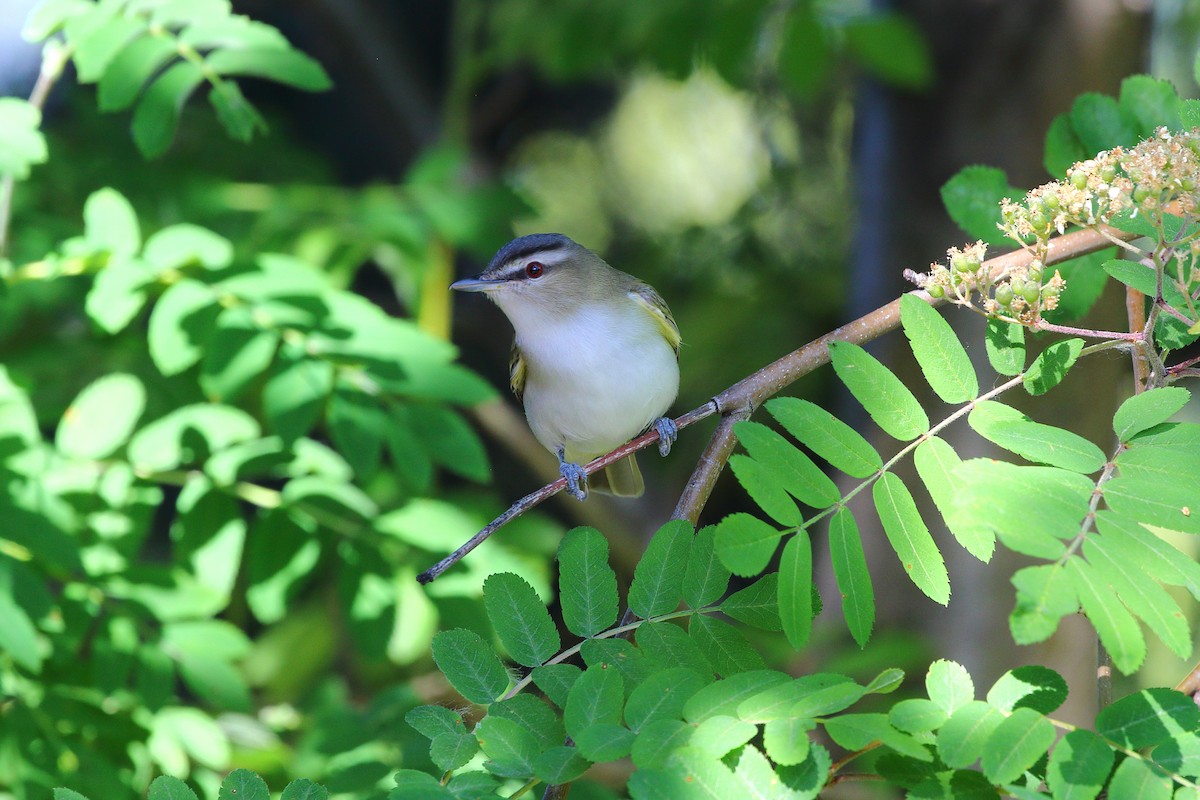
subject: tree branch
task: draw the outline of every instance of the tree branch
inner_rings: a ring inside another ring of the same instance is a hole
[[[723,417],[683,492],[672,518],[697,521],[733,449],[733,425],[746,418],[764,401],[795,381],[829,362],[828,345],[833,342],[866,343],[894,330],[900,326],[900,297],[893,301],[795,350],[726,389],[707,403],[675,419],[680,430],[717,412]],[[565,488],[566,479],[559,479],[520,499],[451,554],[417,577],[422,584],[431,582],[507,523]],[[1117,240],[1127,241],[1136,238],[1135,234],[1104,227],[1075,231],[1050,240],[1044,262],[1049,265],[1104,249]],[[659,440],[658,432],[651,430],[614,451],[585,465],[583,470],[589,475]],[[1032,255],[1024,250],[1017,250],[987,260],[984,264],[992,275],[1001,275],[1032,260]],[[946,301],[933,299],[923,289],[909,292],[936,307]]]

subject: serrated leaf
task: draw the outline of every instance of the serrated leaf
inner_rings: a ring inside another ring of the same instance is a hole
[[[548,611],[532,586],[519,576],[511,573],[494,573],[483,583],[484,603],[490,621],[504,647],[515,661],[529,667],[539,666],[556,653],[560,643],[558,631]]]
[[[948,719],[948,715],[942,706],[931,700],[923,698],[911,698],[899,702],[890,709],[888,717],[893,726],[904,733],[919,734],[939,729]]]
[[[1051,753],[1046,774],[1047,784],[1054,797],[1066,800],[1091,800],[1096,797],[1104,786],[1114,761],[1114,752],[1104,740],[1091,731],[1080,729],[1066,733],[1058,742]]]
[[[1052,344],[1042,351],[1030,366],[1023,379],[1024,386],[1030,395],[1041,395],[1060,383],[1074,364],[1083,348],[1085,342],[1081,339],[1073,338]]]
[[[1023,708],[1015,711],[998,725],[989,738],[982,755],[982,770],[991,783],[1009,783],[1017,780],[1041,757],[1048,752],[1055,739],[1055,730],[1053,724],[1040,714],[1031,709]]]
[[[708,616],[698,615],[692,617],[689,623],[689,635],[712,664],[719,675],[727,676],[740,672],[762,669],[764,665],[763,658],[747,641],[742,633],[732,625]]]
[[[1107,511],[1101,511],[1096,514],[1096,522],[1106,546],[1131,563],[1152,563],[1155,577],[1161,582],[1185,587],[1195,598],[1200,599],[1200,564],[1157,535],[1154,526],[1144,526],[1133,520],[1119,516]]]
[[[635,739],[631,750],[633,763],[638,769],[633,775],[646,774],[651,771],[665,767],[675,752],[686,745],[694,728],[690,725],[678,720],[661,719],[646,726]]]
[[[1043,714],[1051,714],[1067,699],[1068,687],[1061,675],[1051,669],[1037,665],[1027,665],[1010,670],[1000,677],[987,693],[987,703],[1006,713],[1019,708],[1028,708]]]
[[[755,670],[732,675],[712,683],[695,693],[692,698],[685,703],[683,713],[684,721],[695,724],[717,714],[735,715],[742,702],[764,691],[794,681],[787,674],[773,670]]]
[[[143,385],[135,376],[122,373],[113,373],[98,379],[83,389],[67,408],[56,432],[56,445],[59,451],[69,457],[85,459],[103,459],[125,444],[141,416],[145,405],[145,391]]]
[[[1200,534],[1200,485],[1189,482],[1167,482],[1140,476],[1126,476],[1122,475],[1103,484],[1104,499],[1110,510],[1117,514],[1143,523],[1191,534]]]
[[[784,547],[780,560],[778,592],[780,618],[785,635],[794,649],[801,650],[806,645],[811,634],[813,617],[812,598],[812,550],[807,531],[801,530],[793,535]]]
[[[1124,747],[1136,750],[1161,744],[1187,731],[1194,731],[1200,728],[1200,710],[1190,697],[1180,692],[1164,688],[1153,688],[1140,691],[1118,700],[1100,711],[1096,719],[1096,730],[1098,734]]]
[[[591,766],[591,762],[584,758],[577,747],[558,746],[544,751],[535,758],[533,765],[536,776],[550,785],[556,785],[567,784],[579,777]]]
[[[239,768],[228,774],[222,783],[218,794],[219,800],[270,800],[270,792],[264,780],[252,771],[244,768]]]
[[[829,547],[835,576],[841,595],[843,614],[850,632],[860,647],[865,647],[872,631],[875,618],[875,603],[870,576],[857,524],[849,508],[842,508],[831,518],[829,529]]]
[[[777,548],[781,531],[749,514],[739,512],[726,517],[716,526],[715,539],[716,551],[722,563],[735,574],[748,577],[756,575],[764,570]]]
[[[967,768],[981,757],[993,731],[1005,718],[1001,712],[987,703],[980,701],[972,701],[958,709],[937,733],[937,745],[938,753],[947,765],[954,768]]]
[[[147,158],[153,158],[164,154],[174,138],[182,108],[191,94],[205,80],[201,67],[189,61],[179,61],[170,67],[152,82],[143,94],[135,109],[132,122],[133,138],[140,152]]]
[[[1190,398],[1190,392],[1182,387],[1173,386],[1154,388],[1131,397],[1119,407],[1113,418],[1113,428],[1121,442],[1127,442],[1133,437],[1142,432],[1167,421],[1185,406]]]
[[[994,370],[1001,375],[1016,376],[1024,369],[1025,361],[1024,326],[995,319],[988,319],[986,328],[985,343],[988,359]]]
[[[795,527],[803,524],[803,517],[795,502],[787,492],[778,476],[778,472],[746,455],[735,454],[729,458],[729,465],[738,481],[753,501],[769,516],[779,524],[785,527]]]
[[[638,647],[650,661],[661,667],[670,667],[685,664],[710,678],[713,670],[709,660],[683,628],[668,621],[644,624],[639,627],[636,636]]]
[[[903,567],[918,588],[934,601],[944,605],[949,604],[950,584],[944,561],[923,520],[911,495],[901,479],[892,473],[884,473],[873,487],[873,498],[886,534]]]
[[[691,609],[699,609],[718,600],[724,593],[728,585],[731,573],[721,562],[717,553],[715,541],[716,527],[710,525],[702,528],[694,535],[683,582],[683,593],[684,601]]]
[[[501,717],[494,717],[489,715],[479,722],[474,732],[480,749],[492,760],[485,765],[492,772],[503,777],[526,778],[533,776],[533,763],[541,749],[533,735],[517,722]]]
[[[943,709],[947,715],[952,715],[960,708],[975,700],[975,690],[973,681],[964,667],[955,662],[947,660],[937,660],[931,664],[926,676],[925,685],[929,698]]]
[[[768,721],[763,728],[763,745],[773,761],[781,766],[793,766],[803,763],[808,757],[811,747],[811,742],[808,735],[816,726],[814,721],[796,717],[785,717]]]
[[[148,800],[196,800],[196,794],[181,780],[173,776],[161,775],[154,779],[149,787]]]
[[[729,716],[714,716],[697,725],[689,741],[689,746],[695,747],[717,758],[722,758],[731,751],[745,744],[758,733],[757,726]]]
[[[834,467],[853,477],[862,478],[869,477],[882,468],[882,459],[876,450],[855,430],[816,404],[796,398],[782,397],[769,400],[765,405],[768,412],[794,437]]]
[[[443,734],[458,734],[465,733],[466,729],[462,717],[456,712],[443,706],[431,705],[422,705],[412,709],[405,714],[404,719],[412,727],[428,739],[432,739]]]
[[[659,720],[680,718],[685,704],[706,684],[705,678],[689,667],[679,666],[652,673],[647,679],[631,691],[624,713],[626,724],[636,732]]]
[[[901,299],[901,318],[905,334],[926,379],[936,394],[945,402],[955,404],[974,399],[979,393],[978,381],[969,356],[948,322],[933,308],[913,294],[905,294]]]
[[[778,600],[779,573],[768,573],[753,584],[730,595],[720,605],[720,609],[724,614],[745,624],[766,630],[782,630]]]
[[[48,151],[45,138],[40,129],[41,121],[41,110],[24,100],[12,97],[2,97],[0,101],[0,175],[23,181],[28,178],[31,166],[48,161]]]
[[[574,683],[569,692],[562,718],[568,735],[574,738],[577,734],[594,725],[603,724],[616,725],[620,723],[624,699],[623,681],[618,671],[603,665],[596,665],[588,668]]]
[[[901,441],[908,441],[916,438],[930,429],[928,417],[919,402],[895,374],[859,346],[845,342],[834,342],[829,345],[831,361],[839,377],[880,428],[889,435]]]
[[[1033,421],[1017,410],[998,402],[986,400],[978,403],[968,416],[968,422],[975,431],[993,443],[1030,461],[1054,466],[1084,474],[1089,474],[1102,469],[1108,459],[1096,445],[1071,431]]]
[[[1137,800],[1169,800],[1172,796],[1172,783],[1169,777],[1147,762],[1137,758],[1127,758],[1117,768],[1108,784],[1108,797],[1137,798]]]
[[[292,781],[284,788],[280,800],[327,800],[329,796],[328,790],[323,786],[308,779],[300,778]]]
[[[1000,202],[1006,198],[1018,198],[1024,195],[1023,191],[1011,186],[1004,171],[997,168],[978,165],[973,165],[964,168],[942,186],[940,191],[943,204],[951,218],[973,239],[981,239],[989,244],[1000,245],[1007,243],[1007,237],[998,227],[1001,221]]]
[[[835,484],[801,451],[792,445],[779,434],[762,424],[750,421],[740,421],[734,427],[735,435],[751,456],[763,466],[766,477],[774,476],[780,486],[803,503],[815,508],[823,508],[837,502],[841,495]]]
[[[1157,278],[1154,270],[1141,263],[1125,260],[1110,260],[1102,265],[1103,270],[1120,282],[1152,298],[1157,295]],[[1160,345],[1174,350],[1197,340],[1197,334],[1191,332],[1185,323],[1168,314],[1162,314],[1155,330],[1155,338]],[[1183,294],[1168,273],[1162,283],[1163,298],[1172,307],[1186,315],[1190,313],[1188,300]],[[1117,220],[1124,227],[1136,227],[1121,220]],[[1157,235],[1157,231],[1152,230],[1152,235]]]
[[[435,663],[453,687],[469,701],[483,705],[491,703],[503,693],[508,686],[509,676],[503,665],[492,650],[476,632],[461,628],[437,633],[433,640],[432,652]]]
[[[570,687],[583,671],[575,664],[552,664],[535,668],[531,673],[535,685],[545,693],[548,699],[560,708],[565,706]]]
[[[1079,607],[1078,598],[1073,584],[1059,563],[1022,568],[1013,575],[1012,582],[1017,589],[1015,606],[1010,618],[1010,629],[1016,644],[1032,644],[1049,638],[1056,630],[1061,619],[1077,612]]]
[[[593,528],[580,527],[571,530],[563,538],[558,549],[559,575],[559,597],[565,625],[574,634],[585,637],[593,636],[614,624],[618,614],[618,604],[616,576],[608,561],[608,544],[602,533]]]
[[[1054,118],[1046,133],[1044,148],[1044,167],[1051,176],[1061,179],[1073,164],[1095,155],[1095,151],[1087,151],[1075,131],[1069,113],[1061,113]]]
[[[1137,623],[1092,567],[1078,558],[1068,559],[1065,567],[1077,592],[1082,609],[1095,629],[1101,641],[1112,656],[1114,665],[1124,674],[1130,674],[1141,666],[1146,654],[1145,642]]]
[[[895,730],[884,713],[856,713],[842,715],[825,720],[825,729],[834,742],[849,750],[858,750],[878,741],[902,754],[924,761],[932,761],[932,755],[912,737]]]
[[[1146,569],[1140,564],[1122,559],[1120,549],[1110,549],[1105,538],[1097,536],[1085,540],[1083,552],[1089,563],[1119,596],[1131,612],[1139,618],[1181,659],[1189,657],[1193,649],[1189,627],[1183,612],[1173,598],[1153,580],[1156,571]]]
[[[677,609],[682,597],[684,580],[694,529],[690,523],[680,520],[674,520],[663,525],[653,536],[635,570],[628,594],[628,603],[631,611],[644,619],[668,613]]]
[[[956,472],[963,462],[952,447],[942,439],[932,436],[914,450],[914,464],[921,479],[953,536],[971,555],[986,563],[991,559],[995,549],[995,534],[988,528],[978,524],[974,518],[958,513],[958,500],[961,487]]]

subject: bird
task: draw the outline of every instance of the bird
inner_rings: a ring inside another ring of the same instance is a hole
[[[587,496],[590,483],[582,465],[611,451],[653,426],[659,434],[659,452],[666,457],[678,435],[678,427],[666,414],[678,395],[680,332],[666,303],[652,286],[613,267],[595,253],[560,233],[522,235],[502,247],[478,277],[453,282],[451,290],[483,293],[502,310],[515,330],[510,362],[510,386],[522,405],[534,437],[557,458],[569,492],[582,502]],[[617,496],[636,497],[644,492],[644,482],[633,453],[592,476],[591,488]]]

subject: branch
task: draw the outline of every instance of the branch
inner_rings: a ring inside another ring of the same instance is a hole
[[[672,517],[696,523],[733,449],[733,425],[746,418],[763,402],[795,381],[829,362],[828,344],[835,342],[867,343],[898,328],[900,324],[900,297],[893,301],[795,350],[721,392],[710,401],[676,419],[676,424],[682,429],[717,412],[723,417],[687,484]],[[560,478],[519,500],[452,553],[418,576],[420,583],[430,583],[507,523],[564,489],[567,481]],[[1049,265],[1104,249],[1116,241],[1136,238],[1135,234],[1103,226],[1101,228],[1075,231],[1050,241],[1044,262]],[[584,466],[585,473],[590,474],[658,441],[658,433],[652,430]],[[1032,261],[1032,254],[1018,250],[987,260],[984,264],[992,275],[1000,275]],[[923,289],[910,292],[935,307],[945,301],[932,299]]]

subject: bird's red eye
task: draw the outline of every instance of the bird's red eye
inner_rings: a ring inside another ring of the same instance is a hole
[[[544,266],[541,262],[533,261],[526,265],[525,271],[527,276],[532,279],[539,278],[544,272]]]

